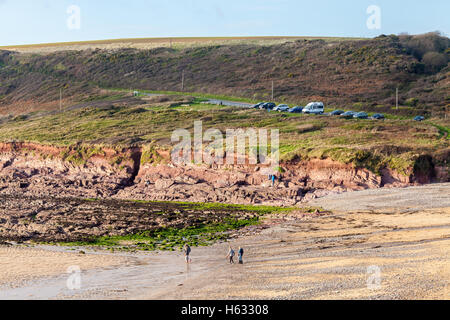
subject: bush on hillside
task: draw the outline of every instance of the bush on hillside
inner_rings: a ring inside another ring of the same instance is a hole
[[[448,59],[446,55],[442,53],[434,52],[427,52],[423,57],[423,62],[427,71],[432,73],[439,72],[443,67],[447,66],[448,62]]]
[[[400,40],[401,44],[405,47],[408,53],[411,54],[421,61],[428,52],[432,52],[443,53],[450,47],[450,39],[442,36],[439,32],[434,32],[421,35],[417,35],[413,36],[405,35],[400,36]]]

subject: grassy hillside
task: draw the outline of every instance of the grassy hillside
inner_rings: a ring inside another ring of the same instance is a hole
[[[223,132],[230,128],[275,128],[280,130],[281,152],[282,160],[287,161],[314,158],[329,158],[345,163],[353,163],[358,166],[368,168],[375,172],[386,166],[405,173],[408,168],[412,168],[420,155],[432,155],[436,164],[447,165],[450,157],[450,142],[448,138],[448,123],[436,119],[432,122],[418,123],[408,119],[393,117],[384,121],[364,120],[347,120],[336,117],[293,114],[269,113],[265,111],[232,108],[201,104],[195,100],[186,105],[185,97],[172,97],[163,103],[143,101],[134,107],[116,105],[111,102],[108,106],[82,108],[40,117],[19,116],[0,125],[0,141],[26,141],[65,146],[81,143],[118,146],[145,145],[167,149],[171,147],[170,138],[173,130],[181,128],[192,130],[194,121],[202,119],[205,131],[209,128],[218,128]]]
[[[402,115],[422,114],[427,115],[443,115],[448,108],[449,100],[449,39],[435,34],[418,36],[383,36],[373,39],[352,40],[338,39],[289,39],[277,40],[273,43],[261,41],[239,40],[235,43],[208,44],[185,47],[162,47],[145,50],[135,48],[52,52],[47,54],[0,51],[0,114],[23,113],[45,109],[58,109],[59,92],[62,87],[65,106],[77,103],[101,94],[98,88],[134,88],[151,90],[180,91],[181,73],[185,71],[185,91],[235,96],[255,100],[270,100],[272,81],[275,81],[275,97],[277,101],[301,104],[316,100],[322,100],[332,107],[385,112]],[[395,90],[398,86],[400,91],[400,110],[392,110],[395,103]]]

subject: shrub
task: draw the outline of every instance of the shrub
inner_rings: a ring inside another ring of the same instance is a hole
[[[413,36],[402,36],[400,37],[402,45],[406,48],[408,53],[414,55],[418,60],[422,60],[426,53],[431,52],[436,52],[441,53],[445,51],[450,45],[450,40],[446,37],[441,36],[440,32],[434,32],[421,35]]]
[[[364,106],[365,105],[361,102],[356,102],[358,103],[354,103],[353,106],[355,109],[359,109],[358,110],[363,108]]]
[[[419,101],[419,99],[417,98],[409,98],[411,99],[407,99],[405,103],[408,106],[413,107],[417,106],[417,105]]]
[[[424,63],[427,70],[427,71],[432,73],[439,72],[443,67],[447,66],[448,60],[447,56],[445,54],[436,52],[427,52],[423,57],[423,63]]]

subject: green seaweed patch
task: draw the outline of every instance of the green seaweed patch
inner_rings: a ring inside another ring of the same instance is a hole
[[[60,243],[65,246],[96,246],[109,249],[122,250],[131,250],[152,251],[156,250],[169,251],[181,250],[184,244],[188,244],[194,247],[211,245],[218,241],[223,241],[228,239],[230,231],[241,229],[248,226],[256,225],[260,223],[259,216],[248,219],[240,219],[226,218],[221,223],[205,224],[180,229],[174,228],[161,228],[154,230],[142,232],[130,235],[120,236],[108,236],[96,238],[82,242]]]
[[[243,212],[256,213],[260,215],[263,215],[279,213],[289,213],[296,209],[291,207],[260,206],[250,205],[237,205],[233,204],[211,203],[185,202],[158,201],[133,200],[127,200],[130,201],[140,203],[149,203],[172,204],[176,204],[179,209],[184,209],[202,211],[216,211],[239,212]]]
[[[168,204],[173,206],[173,209],[162,210],[167,212],[153,212],[153,214],[162,215],[169,213],[165,210],[172,212],[201,212],[206,215],[213,214],[218,214],[216,219],[211,219],[211,221],[205,221],[197,220],[188,225],[181,227],[165,226],[163,225],[158,228],[140,231],[136,233],[127,235],[109,235],[97,237],[89,237],[81,241],[71,242],[61,242],[60,245],[69,246],[87,246],[118,250],[142,250],[146,251],[159,250],[167,250],[172,251],[181,248],[186,242],[192,246],[207,246],[219,241],[223,241],[229,238],[233,231],[259,224],[264,215],[279,213],[277,214],[289,213],[299,208],[288,208],[268,206],[236,205],[216,203],[200,203],[178,202],[154,201],[125,200],[125,201],[143,204]],[[90,202],[103,201],[98,199],[84,199]]]

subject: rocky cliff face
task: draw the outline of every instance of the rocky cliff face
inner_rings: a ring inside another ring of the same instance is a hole
[[[344,165],[328,160],[314,160],[310,161],[283,165],[284,173],[278,174],[275,184],[270,180],[263,167],[257,166],[201,166],[191,165],[187,166],[161,165],[156,166],[150,165],[142,165],[134,185],[119,192],[118,196],[124,198],[133,198],[145,200],[159,200],[205,202],[226,202],[248,204],[293,205],[327,191],[342,192],[349,190],[360,190],[368,188],[377,188],[381,186],[382,178],[364,169],[356,169],[349,165]]]
[[[141,148],[133,148],[118,150],[103,148],[75,147],[59,148],[27,143],[2,143],[0,147],[0,194],[39,197],[115,198],[124,199],[205,202],[217,202],[241,204],[256,204],[292,206],[332,192],[341,192],[393,186],[404,186],[423,181],[423,177],[417,182],[413,174],[406,176],[388,169],[383,170],[381,175],[377,175],[366,169],[355,168],[350,164],[343,164],[326,159],[322,160],[317,159],[300,162],[282,164],[283,173],[279,173],[274,186],[263,168],[259,166],[211,166],[160,164],[141,163]],[[448,181],[448,176],[441,167],[436,169],[440,181]]]
[[[26,194],[32,196],[67,196],[87,198],[108,197],[112,196],[120,189],[129,184],[134,172],[133,150],[127,150],[119,151],[108,149],[97,150],[98,153],[84,149],[85,153],[80,152],[81,148],[61,148],[45,146],[34,144],[0,144],[0,194]],[[122,161],[119,166],[113,161]]]

